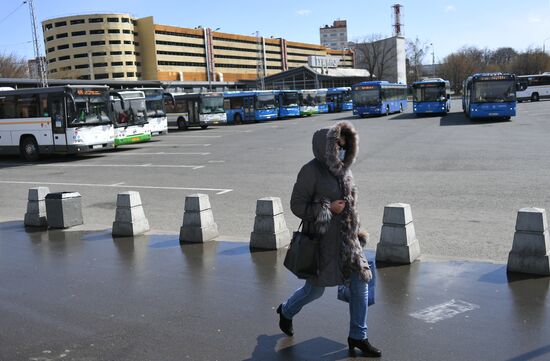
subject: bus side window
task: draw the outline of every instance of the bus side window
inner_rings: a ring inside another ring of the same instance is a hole
[[[6,119],[7,118],[15,118],[15,97],[13,96],[6,96],[0,98],[0,118]]]
[[[228,98],[224,99],[223,106],[224,110],[228,110],[231,109],[230,99],[226,99]]]

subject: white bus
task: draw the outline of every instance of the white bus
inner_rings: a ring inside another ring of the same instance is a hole
[[[211,92],[207,93],[165,93],[165,108],[167,113],[169,125],[175,125],[181,130],[186,130],[190,127],[194,126],[198,126],[205,130],[210,125],[221,125],[227,123],[227,116],[224,107],[224,100],[223,93],[217,92]]]
[[[142,91],[145,95],[148,124],[152,135],[168,134],[168,124],[167,117],[164,105],[164,88],[136,88],[135,91]]]
[[[544,98],[550,98],[550,72],[544,72],[546,73],[535,75],[531,75],[517,76],[517,89],[516,96],[518,101],[530,100],[531,101],[538,101]]]
[[[145,96],[142,91],[126,90],[113,90],[110,97],[112,110],[112,118],[115,129],[115,146],[149,141],[151,138],[151,133],[148,122]]]
[[[109,97],[109,88],[104,86],[66,86],[0,91],[0,154],[19,154],[28,161],[36,161],[40,155],[56,153],[65,154],[74,154],[112,148],[114,143],[114,129],[110,118]]]

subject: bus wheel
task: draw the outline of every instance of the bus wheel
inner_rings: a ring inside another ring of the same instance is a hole
[[[234,124],[238,125],[242,124],[242,122],[241,115],[237,113],[236,115],[235,113],[234,120]]]
[[[23,138],[20,145],[20,152],[23,158],[28,161],[35,161],[39,159],[39,152],[37,143],[34,137],[30,136],[26,136],[28,137]]]
[[[539,101],[540,97],[539,99],[539,94],[537,93],[533,93],[531,96],[531,101],[534,102]]]
[[[201,125],[201,127],[200,125],[201,129],[207,129],[208,127],[208,125]]]
[[[177,125],[179,130],[187,130],[188,128],[188,126],[184,118],[183,117],[179,117],[177,121]]]

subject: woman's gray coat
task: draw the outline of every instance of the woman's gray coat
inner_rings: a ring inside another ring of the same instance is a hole
[[[358,151],[358,136],[352,124],[348,122],[340,122],[329,128],[320,129],[314,133],[312,142],[314,158],[300,169],[291,197],[291,209],[293,213],[304,221],[303,231],[310,234],[317,234],[320,239],[320,267],[318,276],[309,279],[314,285],[327,287],[343,284],[354,270],[358,272],[364,281],[368,282],[372,276],[363,250],[367,236],[365,232],[359,232],[360,225],[355,206],[356,198],[356,191],[352,174],[349,168],[353,163]],[[330,203],[336,200],[346,200],[346,205],[343,212],[337,215],[330,212]],[[343,162],[338,159],[339,144],[345,144],[346,154]]]

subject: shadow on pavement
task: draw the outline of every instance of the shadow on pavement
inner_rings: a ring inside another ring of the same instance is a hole
[[[509,359],[505,360],[506,361],[522,361],[533,360],[542,356],[550,353],[550,345],[546,345],[548,346],[541,347],[532,351],[525,353]],[[547,358],[544,359],[548,359],[548,356]]]
[[[454,113],[450,113],[446,116],[441,118],[440,122],[440,126],[449,126],[472,125],[478,125],[489,124],[502,123],[509,124],[509,121],[498,119],[486,118],[488,119],[480,119],[472,120],[466,117],[463,113],[456,112]]]

